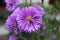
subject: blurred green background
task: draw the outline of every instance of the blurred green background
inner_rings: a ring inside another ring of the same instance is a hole
[[[46,29],[44,30],[44,33],[41,33],[41,29],[39,30],[35,33],[28,34],[28,33],[22,33],[22,34],[20,34],[20,36],[17,35],[19,39],[20,38],[19,40],[60,40],[60,0],[51,0],[51,1],[49,1],[48,6],[46,6],[43,4],[44,3],[44,0],[42,0],[42,2],[35,2],[42,6],[45,10],[46,11],[46,14],[43,16],[43,20],[46,26]],[[11,13],[9,12],[5,9],[6,4],[4,2],[0,2],[0,27],[5,27],[5,22],[7,18]],[[30,6],[32,4],[33,4],[32,1],[30,0],[30,3],[27,2],[27,0],[24,1],[24,3],[21,4],[21,7],[24,7],[29,5]],[[0,40],[8,40],[8,36],[7,35],[9,35],[9,34],[6,34],[2,36],[0,33],[1,36],[0,36]],[[1,26],[4,25],[4,26]],[[0,30],[1,31],[1,30]],[[8,32],[8,31],[7,31]],[[0,32],[1,33],[1,32]],[[4,37],[4,38],[3,38]]]

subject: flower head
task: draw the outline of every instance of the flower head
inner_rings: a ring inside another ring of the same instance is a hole
[[[10,40],[17,40],[16,34],[15,36],[14,34],[10,36],[9,39]]]
[[[18,13],[17,17],[17,21],[19,25],[19,26],[23,31],[28,32],[34,32],[39,29],[42,23],[42,16],[41,11],[38,11],[35,7],[29,6],[31,7],[27,7],[20,9],[22,10],[18,10],[20,11],[15,13]]]
[[[18,24],[16,18],[17,16],[16,16],[17,14],[15,12],[18,10],[20,10],[18,8],[15,10],[14,13],[12,14],[7,18],[7,20],[6,20],[6,26],[7,26],[7,28],[10,32],[15,32],[17,34],[21,32],[21,29],[19,29]],[[15,13],[15,14],[14,14]]]
[[[20,1],[18,0],[5,0],[6,4],[6,9],[9,11],[14,11],[16,7],[20,4]]]

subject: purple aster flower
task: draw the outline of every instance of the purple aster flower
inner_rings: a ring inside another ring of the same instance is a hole
[[[9,39],[10,40],[17,40],[16,34],[15,36],[14,34],[10,36]]]
[[[54,35],[51,35],[50,37],[52,40],[56,40],[56,35],[52,34]]]
[[[17,18],[17,19],[19,26],[23,31],[28,32],[34,32],[39,29],[42,23],[42,16],[41,11],[39,11],[34,7],[24,7],[26,8],[21,8],[23,9],[19,10],[19,12],[14,12],[17,13],[18,13]],[[43,11],[43,13],[44,13],[44,12]]]
[[[12,10],[13,12],[20,3],[20,1],[18,0],[5,0],[6,4],[6,9],[11,12]]]
[[[46,13],[45,12],[43,8],[39,5],[38,4],[34,4],[33,7],[37,8],[40,12],[42,16]]]
[[[6,23],[7,29],[11,32],[15,32],[17,34],[21,32],[21,30],[18,26],[17,19],[16,21],[17,14],[15,12],[21,9],[17,8],[14,12],[15,13],[13,13],[7,18]]]

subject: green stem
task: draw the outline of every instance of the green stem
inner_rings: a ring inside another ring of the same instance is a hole
[[[30,5],[32,5],[32,0],[30,0]]]
[[[27,0],[25,0],[25,6],[27,6]]]

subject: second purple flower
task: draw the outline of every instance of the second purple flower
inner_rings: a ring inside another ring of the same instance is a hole
[[[5,0],[6,4],[6,9],[11,12],[12,11],[14,11],[16,7],[20,4],[20,0]]]

